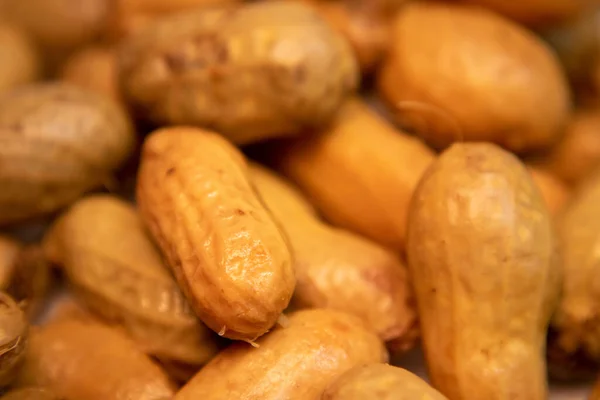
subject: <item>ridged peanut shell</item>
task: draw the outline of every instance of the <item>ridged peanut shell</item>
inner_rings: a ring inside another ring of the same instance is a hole
[[[137,199],[142,216],[165,256],[190,304],[203,322],[221,335],[233,339],[253,340],[268,331],[275,323],[291,299],[295,284],[295,277],[290,250],[283,234],[252,188],[243,156],[236,148],[216,133],[194,128],[172,127],[156,131],[147,138],[143,148],[137,188]]]
[[[393,252],[367,239],[348,231],[334,228],[321,221],[314,209],[298,190],[273,172],[256,164],[251,164],[251,175],[253,184],[268,208],[287,234],[294,254],[297,282],[292,305],[301,308],[327,308],[345,312],[358,317],[383,340],[389,343],[394,350],[407,350],[415,345],[417,337],[417,318],[405,265]]]
[[[297,400],[318,399],[329,382],[339,375],[357,365],[373,362],[385,362],[388,357],[382,342],[355,317],[337,311],[315,309],[296,312],[289,317],[289,325],[284,328],[278,328],[258,340],[258,349],[244,343],[235,343],[222,352],[206,366],[187,384],[178,393],[174,400],[228,400],[232,399],[243,400]]]
[[[68,399],[109,400],[135,399],[140,400],[170,400],[175,393],[174,385],[153,361],[139,350],[136,343],[117,330],[94,322],[72,319],[64,319],[36,328],[32,328],[24,362],[17,381],[17,386],[22,387],[37,386],[46,387],[58,395]]]
[[[0,172],[0,225],[12,223],[54,211],[70,203],[89,190],[109,182],[114,172],[132,152],[135,138],[127,115],[112,101],[88,91],[63,83],[43,83],[19,88],[0,96],[0,163],[4,166]]]
[[[421,378],[404,369],[385,364],[366,364],[352,369],[343,374],[331,383],[321,396],[321,400],[364,400],[373,398],[379,400],[447,400],[447,398],[434,389]]]
[[[81,200],[73,205],[62,218],[59,230],[55,232],[61,251],[60,258],[62,267],[79,298],[94,312],[108,320],[123,327],[145,352],[162,358],[199,365],[204,363],[217,352],[217,346],[211,331],[201,323],[192,310],[150,238],[136,209],[124,201],[110,195],[95,195]]]
[[[532,400],[548,399],[545,358],[546,333],[551,315],[557,303],[560,289],[560,268],[552,222],[543,200],[524,165],[513,155],[490,143],[455,144],[445,151],[424,175],[414,195],[409,218],[407,251],[410,271],[415,289],[426,357],[432,384],[449,399]]]

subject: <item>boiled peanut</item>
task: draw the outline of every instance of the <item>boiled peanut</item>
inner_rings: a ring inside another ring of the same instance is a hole
[[[362,400],[373,398],[380,400],[447,400],[447,398],[432,388],[420,378],[406,370],[385,364],[367,364],[354,368],[343,374],[329,385],[323,394],[320,400]]]
[[[533,166],[528,166],[528,169],[534,182],[538,188],[545,202],[549,212],[553,216],[562,211],[570,198],[571,194],[571,189],[559,179],[551,173],[541,168]]]
[[[567,83],[557,58],[543,42],[531,33],[514,23],[486,10],[474,7],[428,2],[414,2],[402,8],[395,21],[389,53],[378,77],[379,91],[394,111],[399,123],[422,136],[435,147],[443,148],[456,141],[492,141],[517,153],[548,147],[558,140],[570,114],[570,98]]]
[[[523,164],[514,156],[489,143],[454,144],[444,152],[425,174],[414,195],[409,216],[407,251],[410,271],[415,289],[426,357],[433,385],[450,399],[517,399],[538,400],[547,399],[545,352],[546,333],[550,318],[558,299],[560,287],[560,271],[551,219],[542,198]]]
[[[0,64],[0,93],[4,92],[20,85],[32,82],[38,78],[40,74],[40,61],[37,51],[29,37],[21,30],[15,26],[0,21],[0,60],[3,60]]]
[[[166,17],[128,39],[122,47],[120,62],[120,79],[127,99],[141,116],[157,123],[194,125],[216,130],[238,144],[245,144],[270,138],[305,133],[309,128],[323,126],[331,121],[344,99],[357,87],[358,76],[356,63],[350,47],[342,37],[325,23],[311,7],[298,2],[274,1],[253,3],[239,6],[207,7]]]
[[[147,234],[141,220],[133,206],[115,197],[104,195],[96,195],[84,199],[74,204],[62,219],[60,228],[57,232],[61,252],[59,258],[69,280],[78,295],[91,310],[103,317],[122,326],[139,344],[144,351],[158,357],[198,365],[204,363],[217,352],[217,347],[211,331],[197,319]]]
[[[354,99],[347,103],[332,126],[319,134],[290,142],[282,148],[274,149],[273,154],[281,154],[276,163],[281,172],[295,182],[325,217],[335,225],[351,230],[392,248],[403,251],[406,232],[406,220],[410,198],[422,174],[434,159],[432,151],[416,139],[396,130],[361,101]]]
[[[65,319],[31,330],[24,362],[17,381],[17,386],[37,386],[46,387],[58,395],[68,399],[109,400],[135,399],[140,400],[163,400],[172,398],[174,394],[174,385],[159,368],[148,357],[138,350],[135,343],[116,330],[93,322],[73,319]]]
[[[405,268],[400,259],[390,251],[368,240],[349,232],[331,227],[321,222],[315,211],[296,189],[272,172],[256,164],[252,164],[250,169],[252,181],[265,204],[287,234],[295,259],[297,284],[293,300],[295,306],[301,308],[330,308],[349,313],[360,318],[395,350],[407,350],[415,345],[417,325],[415,310],[411,307],[412,295]]]
[[[278,227],[253,191],[242,154],[224,139],[215,133],[193,128],[173,127],[159,130],[150,135],[144,144],[137,188],[137,198],[142,217],[165,255],[192,307],[204,323],[224,337],[234,339],[253,340],[268,331],[275,323],[291,299],[295,284],[295,276],[290,252],[286,240]]]
[[[74,201],[86,191],[108,182],[114,172],[133,151],[134,135],[127,117],[119,107],[110,100],[90,92],[65,84],[49,83],[26,86],[4,94],[0,98],[0,136],[3,144],[0,148],[0,162],[3,166],[0,182],[0,225],[17,222],[54,211]]]
[[[25,388],[21,389],[16,389],[8,393],[0,398],[0,399],[5,400],[63,400],[63,399],[55,395],[50,391],[46,389],[38,388]]]
[[[278,328],[257,340],[258,348],[254,348],[245,343],[234,344],[219,354],[180,390],[174,399],[179,400],[201,399],[206,400],[230,399],[245,400],[259,399],[264,400],[297,400],[318,399],[330,381],[347,370],[357,365],[372,362],[386,362],[387,354],[383,345],[374,333],[366,329],[358,318],[337,311],[313,309],[296,312],[289,317],[289,325],[285,328]]]

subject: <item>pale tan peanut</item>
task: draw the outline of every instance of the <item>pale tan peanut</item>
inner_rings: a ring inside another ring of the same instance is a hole
[[[73,54],[65,63],[61,68],[59,75],[61,80],[104,95],[118,101],[122,100],[118,82],[117,59],[116,49],[112,47],[102,46],[96,46],[85,47],[80,51]]]
[[[294,254],[297,282],[293,303],[298,308],[328,308],[346,312],[360,318],[396,351],[407,350],[413,347],[417,338],[417,320],[406,269],[397,255],[375,243],[349,232],[329,226],[322,222],[311,205],[295,188],[272,172],[256,164],[251,164],[251,177],[255,187],[268,208],[287,234]]]
[[[198,8],[219,5],[231,4],[239,2],[241,0],[113,0],[109,23],[108,31],[111,38],[117,40],[136,33],[145,28],[158,18],[171,14],[184,11],[191,11]]]
[[[550,26],[568,21],[576,16],[592,4],[596,0],[522,0],[516,1],[494,0],[452,0],[456,1],[488,8],[524,24],[530,25],[538,27]]]
[[[363,72],[369,72],[377,66],[389,46],[390,25],[394,15],[401,5],[407,2],[407,0],[338,0],[334,1],[324,0],[301,0],[307,3],[313,5],[327,21],[347,38],[352,47]]]
[[[291,254],[284,236],[253,190],[243,156],[238,150],[218,134],[194,128],[174,127],[159,130],[149,135],[143,147],[137,190],[137,199],[142,216],[166,257],[193,309],[208,326],[223,336],[232,339],[253,340],[265,333],[273,326],[291,299],[295,284],[295,276]]]
[[[16,389],[9,392],[0,398],[0,399],[5,400],[65,400],[57,396],[50,391],[46,389],[40,388],[23,388],[21,389]]]
[[[490,143],[455,144],[445,151],[425,174],[414,195],[409,218],[407,250],[410,271],[415,289],[426,357],[433,386],[449,398],[455,400],[485,399],[494,400],[541,400],[548,399],[545,358],[546,331],[560,292],[560,266],[551,219],[541,196],[525,167],[515,156]]]
[[[551,173],[544,169],[535,166],[529,165],[528,168],[534,182],[538,188],[542,196],[551,215],[554,216],[560,213],[564,208],[571,196],[571,189],[566,184]]]
[[[0,93],[4,92],[17,86],[32,82],[39,77],[41,68],[37,51],[29,37],[22,30],[17,27],[4,22],[0,22],[0,60],[2,60],[0,64]]]
[[[22,362],[27,339],[27,323],[24,315],[15,301],[8,295],[0,290],[0,390],[5,387],[11,384],[15,379]]]
[[[596,168],[600,166],[600,111],[592,109],[578,111],[573,117],[562,140],[543,158],[539,161],[539,165],[564,181],[571,185],[576,185],[592,173]]]
[[[351,48],[342,36],[321,19],[315,10],[302,3],[290,1],[267,1],[235,6],[206,7],[163,18],[130,38],[120,47],[120,79],[125,97],[139,116],[161,124],[185,124],[216,130],[237,144],[246,144],[276,137],[305,134],[311,128],[324,126],[332,120],[343,101],[358,86],[358,69]]]
[[[557,58],[543,41],[522,27],[490,11],[476,7],[428,2],[414,2],[401,9],[395,21],[389,53],[378,76],[379,92],[392,108],[399,123],[420,135],[436,148],[443,148],[457,141],[491,141],[517,153],[548,147],[558,140],[570,114],[570,97],[567,83]]]
[[[274,149],[273,154],[280,155],[276,162],[278,169],[297,184],[327,220],[336,225],[358,233],[397,250],[404,250],[407,212],[411,196],[422,174],[434,159],[434,153],[418,140],[394,128],[358,99],[353,99],[346,104],[333,125],[328,129],[316,135],[291,142],[282,148]]]
[[[125,399],[148,400],[164,400],[171,399],[175,392],[174,385],[151,359],[138,350],[136,343],[120,332],[109,327],[89,321],[63,319],[38,328],[32,328],[24,362],[16,383],[18,387],[40,386],[48,388],[58,395],[69,400],[85,399],[90,400],[120,400]]]
[[[373,362],[386,362],[387,354],[381,341],[354,316],[331,310],[312,309],[295,312],[289,318],[289,327],[279,328],[257,340],[258,348],[254,348],[245,343],[234,344],[222,352],[198,373],[176,396],[175,400],[228,400],[232,399],[243,400],[313,400],[318,400],[329,382],[339,375],[357,365]]]
[[[385,400],[447,400],[447,398],[434,389],[419,377],[404,369],[385,364],[367,364],[354,368],[343,374],[329,385],[323,394],[320,400],[366,400],[370,399]]]
[[[54,232],[60,244],[60,263],[77,295],[93,311],[107,320],[122,326],[144,351],[158,357],[198,365],[203,364],[217,352],[217,346],[211,331],[198,320],[163,261],[157,249],[151,241],[135,208],[131,205],[115,197],[107,195],[96,195],[81,200],[73,205],[63,217],[59,230]]]
[[[115,171],[133,152],[135,137],[128,117],[116,103],[102,96],[67,84],[57,83],[27,85],[6,93],[0,96],[0,162],[4,166],[0,172],[0,225],[18,222],[52,212],[74,201],[85,192],[109,182]]]
[[[558,308],[553,319],[553,328],[557,332],[556,345],[569,355],[581,352],[594,361],[600,362],[600,315],[599,311],[600,301],[600,256],[597,250],[600,239],[600,227],[596,222],[600,215],[600,175],[596,173],[586,181],[576,194],[558,222],[558,230],[563,258],[564,281],[563,294]]]

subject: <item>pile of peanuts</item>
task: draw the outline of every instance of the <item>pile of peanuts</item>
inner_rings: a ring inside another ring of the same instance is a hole
[[[588,400],[600,400],[600,297],[600,1],[589,0],[0,0],[0,400],[557,400],[549,382],[585,388]],[[401,367],[419,347],[423,352],[428,376]]]

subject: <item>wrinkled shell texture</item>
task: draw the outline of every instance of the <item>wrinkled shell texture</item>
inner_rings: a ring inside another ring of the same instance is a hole
[[[447,398],[431,387],[419,377],[406,370],[385,364],[368,364],[363,366],[356,367],[342,375],[332,383],[322,395],[321,400],[364,400],[368,399],[387,400],[447,400]]]
[[[414,196],[409,220],[407,254],[416,294],[426,356],[433,385],[450,399],[506,399],[541,400],[547,398],[546,373],[544,358],[546,332],[551,313],[557,302],[560,286],[560,272],[551,220],[541,197],[525,167],[512,155],[490,143],[453,144],[425,174]]]
[[[32,329],[23,366],[17,384],[23,387],[31,386],[46,387],[58,395],[68,399],[111,400],[135,399],[142,400],[164,400],[174,396],[174,386],[155,363],[138,350],[135,343],[119,332],[108,327],[89,322],[66,319],[48,324],[41,328]]]
[[[127,98],[137,109],[139,113],[159,123],[188,124],[214,129],[240,145],[274,136],[299,133],[309,128],[329,122],[345,97],[357,84],[357,68],[350,47],[309,7],[298,3],[277,1],[234,7],[211,7],[181,14],[163,19],[129,40],[122,48],[120,77]]]
[[[387,362],[387,354],[383,345],[373,332],[366,329],[356,317],[334,311],[314,309],[296,312],[289,317],[289,327],[279,328],[257,341],[260,347],[254,348],[245,343],[234,344],[219,354],[190,381],[182,389],[174,399],[179,400],[228,400],[232,399],[245,400],[259,399],[264,400],[297,400],[318,399],[327,385],[333,378],[357,365],[373,362]]]
[[[14,380],[23,358],[27,336],[27,324],[24,315],[14,300],[4,292],[0,292],[0,388],[7,386]]]
[[[405,267],[397,256],[390,251],[368,240],[349,232],[328,226],[319,220],[316,212],[309,203],[294,187],[267,169],[254,164],[251,168],[251,177],[256,189],[268,208],[287,234],[294,254],[297,282],[293,302],[295,306],[302,308],[328,308],[346,312],[360,318],[385,341],[393,341],[396,350],[405,350],[414,346],[416,339],[416,314],[412,304],[412,296]]]
[[[246,164],[240,152],[223,138],[215,133],[192,128],[171,128],[156,131],[145,141],[138,181],[137,198],[142,216],[166,257],[191,305],[204,323],[223,336],[234,339],[252,340],[265,333],[273,326],[290,301],[295,285],[295,278],[291,255],[284,236],[253,190],[250,183]]]
[[[403,8],[396,18],[390,52],[379,76],[378,83],[380,92],[397,114],[399,122],[421,135],[434,147],[442,148],[456,141],[491,141],[517,152],[539,149],[553,144],[559,137],[570,111],[570,100],[566,80],[562,73],[557,59],[544,43],[523,28],[485,9],[430,3],[413,3]]]
[[[563,297],[553,320],[553,326],[558,332],[558,345],[567,352],[573,353],[581,349],[592,359],[600,361],[600,315],[598,311],[600,303],[600,259],[597,249],[600,242],[600,230],[597,224],[591,222],[600,218],[600,176],[596,172],[583,186],[558,222],[558,229],[563,258],[564,278]]]
[[[3,396],[2,395],[2,400],[65,400],[64,398],[60,398],[49,391],[44,389],[36,388],[25,388],[21,389],[17,389],[9,392]]]
[[[397,250],[404,250],[406,231],[406,222],[411,196],[422,174],[434,159],[434,153],[417,139],[397,130],[369,109],[367,105],[357,100],[351,100],[345,105],[333,125],[321,134],[293,141],[283,149],[275,149],[274,154],[283,154],[276,164],[280,171],[297,184],[324,216],[335,225],[358,233]]]
[[[138,213],[131,205],[112,196],[98,195],[80,201],[73,206],[65,216],[57,234],[61,243],[63,267],[74,289],[88,307],[105,318],[123,326],[145,351],[157,356],[200,365],[208,360],[217,350],[211,331],[198,320],[147,234]]]
[[[0,60],[3,60],[0,64],[0,94],[14,87],[31,82],[38,77],[40,67],[37,54],[33,44],[27,36],[20,30],[4,23],[0,22]]]
[[[107,99],[75,87],[63,84],[37,84],[24,87],[7,93],[0,97],[0,182],[0,225],[11,223],[53,211],[72,202],[84,192],[107,182],[113,172],[133,150],[134,135],[127,117],[120,108]]]

